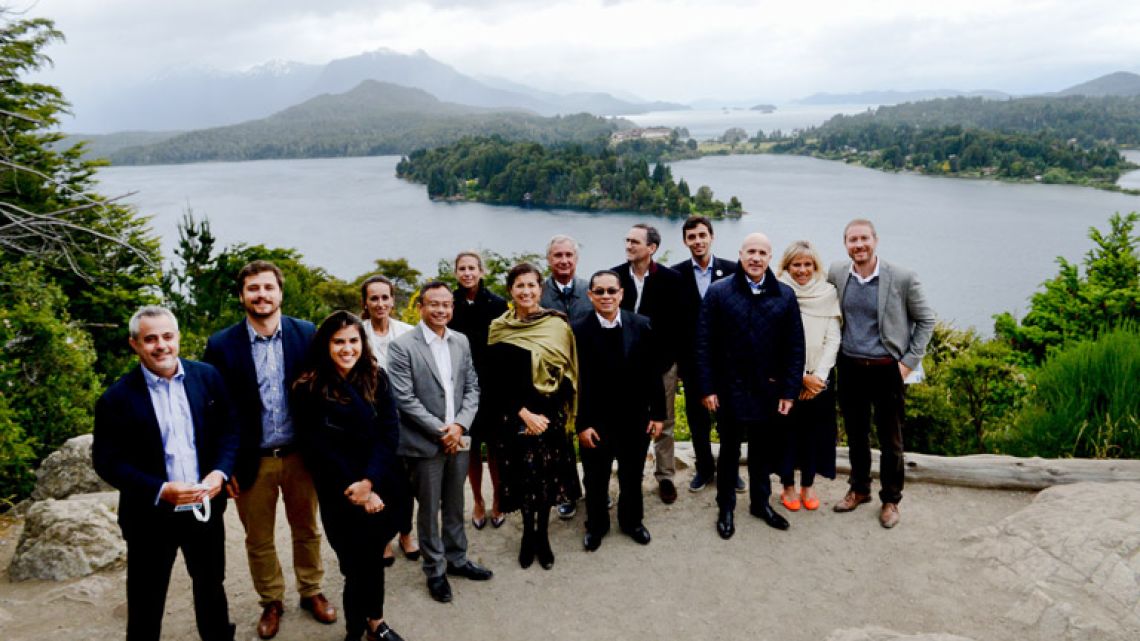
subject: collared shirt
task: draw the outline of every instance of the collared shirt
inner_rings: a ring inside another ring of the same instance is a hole
[[[595,312],[596,315],[602,328],[607,329],[619,328],[622,326],[620,313],[616,315],[613,321],[606,320],[600,313]]]
[[[164,450],[164,458],[167,480],[197,483],[200,479],[196,450],[193,420],[184,384],[185,374],[180,359],[175,374],[169,379],[158,376],[146,368],[142,368],[143,374],[158,423]],[[156,496],[155,505],[160,500]],[[162,491],[160,487],[159,498]]]
[[[445,399],[445,408],[444,425],[449,425],[455,422],[455,408],[452,364],[448,341],[453,335],[452,330],[446,328],[442,337],[421,321],[419,325],[423,333],[426,342],[431,352],[444,389]]]
[[[694,257],[691,261],[694,271],[694,276],[700,297],[703,299],[712,281],[713,274],[714,258],[710,255],[707,268],[702,269],[698,261]]]
[[[639,278],[636,273],[632,264],[629,264],[629,271],[635,285],[636,297],[633,311],[638,312],[639,310],[645,283],[645,281],[649,274],[648,269],[644,277]]]
[[[879,277],[879,260],[877,256],[875,258],[875,267],[870,276],[864,279],[856,270],[856,266],[853,262],[852,264],[850,272],[862,286]]]
[[[766,272],[761,278],[759,282],[754,282],[749,278],[745,277],[751,289],[752,294],[756,295],[763,293],[763,289],[764,283],[766,279]]]
[[[271,336],[265,337],[258,334],[247,319],[246,324],[262,407],[262,437],[260,443],[260,448],[269,449],[288,445],[294,441],[294,431],[288,406],[285,385],[285,378],[282,329],[280,324]]]

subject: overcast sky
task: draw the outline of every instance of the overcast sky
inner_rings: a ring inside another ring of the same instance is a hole
[[[36,4],[0,0],[31,15],[52,18],[68,40],[49,49],[56,67],[42,77],[75,98],[100,88],[133,83],[177,65],[243,69],[275,59],[319,63],[383,47],[406,53],[419,49],[467,74],[499,76],[552,91],[599,90],[637,94],[648,99],[687,101],[703,98],[785,101],[820,91],[843,92],[877,89],[993,89],[1015,93],[1053,91],[1115,70],[1140,71],[1140,3],[1123,0],[865,0],[858,2],[727,0],[418,0],[41,0]]]

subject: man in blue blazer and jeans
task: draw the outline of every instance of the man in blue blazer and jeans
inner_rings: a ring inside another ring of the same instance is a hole
[[[288,401],[289,391],[315,330],[313,323],[281,314],[284,278],[280,269],[269,261],[256,260],[243,267],[237,275],[238,296],[246,313],[245,319],[209,337],[203,359],[217,368],[225,381],[240,417],[241,443],[233,476],[227,486],[246,532],[246,548],[252,580],[262,609],[257,632],[265,640],[277,635],[284,610],[285,581],[275,546],[275,526],[279,495],[283,498],[293,543],[293,564],[301,606],[321,623],[335,623],[337,612],[320,591],[323,569],[320,553],[321,533],[317,524],[317,499],[314,484],[296,444],[296,434]]]
[[[217,371],[210,365],[179,359],[179,331],[173,314],[161,306],[144,306],[129,321],[129,341],[141,364],[111,385],[96,403],[92,460],[97,473],[120,492],[118,518],[127,547],[127,641],[155,641],[159,640],[169,580],[177,552],[181,549],[193,587],[194,606],[198,633],[204,641],[233,641],[235,628],[230,622],[224,586],[225,544],[223,517],[227,500],[222,485],[233,473],[238,437],[236,418],[224,384]]]

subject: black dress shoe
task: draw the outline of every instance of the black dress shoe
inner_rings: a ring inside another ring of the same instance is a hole
[[[604,535],[587,532],[583,539],[583,545],[586,551],[595,551],[600,547]]]
[[[734,517],[733,511],[722,509],[719,512],[716,525],[717,531],[721,538],[726,540],[731,538],[735,534]]]
[[[448,603],[452,601],[452,593],[450,585],[445,574],[437,577],[431,577],[427,579],[427,586],[432,598],[438,602],[443,603]]]
[[[634,528],[626,530],[623,529],[623,532],[632,538],[636,542],[642,545],[646,545],[650,543],[651,539],[650,533],[642,524]]]
[[[664,479],[659,482],[659,496],[664,504],[671,504],[675,502],[678,497],[675,486],[670,479]]]
[[[785,530],[789,529],[789,522],[772,508],[770,504],[766,503],[758,507],[754,506],[750,508],[750,513],[754,516],[763,520],[770,526],[776,529]]]
[[[473,581],[483,581],[491,579],[493,575],[492,571],[469,560],[463,566],[455,566],[449,563],[446,572],[449,575],[461,576]]]

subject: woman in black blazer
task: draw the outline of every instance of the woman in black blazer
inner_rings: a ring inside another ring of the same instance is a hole
[[[348,640],[359,641],[364,634],[369,641],[403,641],[385,622],[383,545],[376,542],[392,539],[399,526],[406,487],[396,459],[398,428],[396,407],[386,375],[379,368],[371,352],[361,320],[347,311],[336,311],[322,322],[311,344],[302,373],[293,385],[293,410],[305,458],[316,487],[322,521],[329,542],[336,554],[345,580],[343,602]]]

